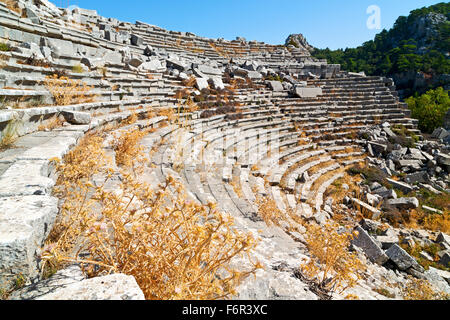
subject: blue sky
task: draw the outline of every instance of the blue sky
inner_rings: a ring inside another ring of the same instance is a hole
[[[171,30],[191,32],[204,37],[234,39],[238,36],[244,37],[248,40],[255,40],[262,41],[272,44],[283,44],[288,35],[292,33],[303,33],[310,44],[319,48],[328,47],[332,49],[351,47],[355,47],[373,38],[380,30],[369,30],[366,23],[370,15],[365,12],[370,5],[377,5],[381,10],[381,28],[390,29],[399,15],[408,15],[411,10],[438,3],[443,1],[421,0],[264,0],[130,0],[125,1],[97,0],[69,0],[69,4],[88,9],[95,9],[103,16],[116,18],[123,21],[134,22],[139,20]],[[50,0],[58,6],[67,6],[68,0]]]

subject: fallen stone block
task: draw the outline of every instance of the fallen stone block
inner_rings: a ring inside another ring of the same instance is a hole
[[[409,192],[413,191],[413,187],[410,185],[406,183],[399,181],[394,180],[389,178],[387,178],[388,183],[392,185],[395,188],[399,189],[406,194],[411,193]]]
[[[410,174],[409,174],[405,177],[405,181],[410,184],[423,183],[425,183],[430,181],[430,177],[426,171],[422,171]]]
[[[388,256],[384,252],[377,244],[373,238],[362,228],[358,225],[354,230],[358,232],[358,236],[352,240],[352,244],[362,249],[367,256],[372,262],[382,265],[388,261]]]
[[[450,236],[442,232],[437,236],[436,241],[438,243],[445,243],[449,245],[450,245]]]
[[[143,38],[134,34],[132,34],[131,37],[131,44],[135,46],[142,46],[144,45],[144,41]]]
[[[322,89],[320,88],[307,88],[295,86],[293,90],[293,94],[301,98],[313,98],[323,94]]]
[[[213,88],[217,90],[221,90],[225,89],[225,86],[222,80],[223,79],[218,77],[214,77],[210,79],[210,83],[211,82]]]
[[[450,133],[446,130],[443,128],[438,128],[437,130],[436,128],[432,134],[432,138],[437,139],[444,139],[449,136],[450,136]]]
[[[419,207],[419,201],[418,199],[414,197],[409,197],[411,198],[404,198],[392,199],[388,200],[388,204],[393,206],[399,209],[407,210],[410,209],[415,209]]]
[[[424,271],[422,267],[418,264],[416,260],[412,257],[404,250],[398,245],[394,244],[385,252],[389,259],[395,263],[395,264],[400,270],[405,271],[410,268],[412,268],[420,272]]]
[[[204,78],[196,78],[196,86],[200,91],[204,89],[206,89],[210,86],[208,86],[208,81]]]
[[[379,242],[381,243],[383,251],[388,249],[393,245],[398,243],[399,242],[399,238],[396,236],[376,236],[375,239]]]
[[[279,81],[267,81],[268,86],[270,87],[272,91],[279,92],[283,91],[283,86],[281,82]]]
[[[69,111],[71,112],[64,111],[62,113],[66,121],[72,124],[77,125],[86,125],[91,123],[91,114],[87,112],[81,112]]]
[[[352,201],[354,205],[359,206],[365,209],[371,213],[372,215],[371,219],[375,220],[379,218],[381,215],[381,211],[364,202],[360,200],[355,198],[351,198],[351,202]]]

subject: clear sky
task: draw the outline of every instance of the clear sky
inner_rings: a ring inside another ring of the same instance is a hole
[[[283,44],[288,35],[292,33],[302,33],[311,45],[320,48],[328,47],[332,49],[354,47],[374,38],[381,30],[367,28],[367,21],[371,15],[366,13],[368,6],[375,5],[380,8],[381,28],[390,29],[399,15],[408,15],[411,10],[438,3],[443,1],[423,0],[194,0],[128,0],[124,1],[110,0],[50,0],[58,6],[67,7],[67,3],[87,9],[96,9],[100,15],[134,23],[137,19],[169,30],[191,32],[200,36],[233,40],[238,36],[244,37],[248,40],[257,40],[272,44]]]

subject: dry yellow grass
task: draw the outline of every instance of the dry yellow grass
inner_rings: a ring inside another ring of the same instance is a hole
[[[202,206],[188,200],[183,186],[171,177],[156,190],[141,181],[125,165],[121,172],[122,182],[114,192],[105,191],[104,185],[94,185],[90,180],[94,174],[103,173],[106,182],[112,173],[102,148],[103,138],[94,134],[87,137],[65,157],[64,163],[58,161],[57,169],[59,176],[56,192],[64,201],[57,223],[53,229],[42,254],[45,270],[51,270],[73,262],[79,263],[89,276],[95,276],[113,273],[122,273],[134,276],[147,299],[219,299],[228,298],[235,294],[235,289],[242,279],[252,273],[260,264],[251,262],[249,254],[257,243],[251,234],[237,231],[232,218],[219,212],[213,204]],[[236,256],[247,257],[253,267],[246,271],[239,271],[229,267],[229,262]],[[131,141],[136,141],[134,133],[130,133]]]
[[[95,101],[96,96],[90,92],[94,89],[79,80],[74,80],[67,77],[59,77],[56,75],[52,76],[47,76],[43,82],[48,91],[51,93],[55,101],[56,105],[65,105],[87,103]]]

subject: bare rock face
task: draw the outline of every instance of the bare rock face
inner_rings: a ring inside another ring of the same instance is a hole
[[[307,41],[305,37],[301,34],[291,34],[286,40],[285,45],[287,46],[292,45],[298,48],[303,48],[307,50],[307,51],[311,51],[313,48]]]

